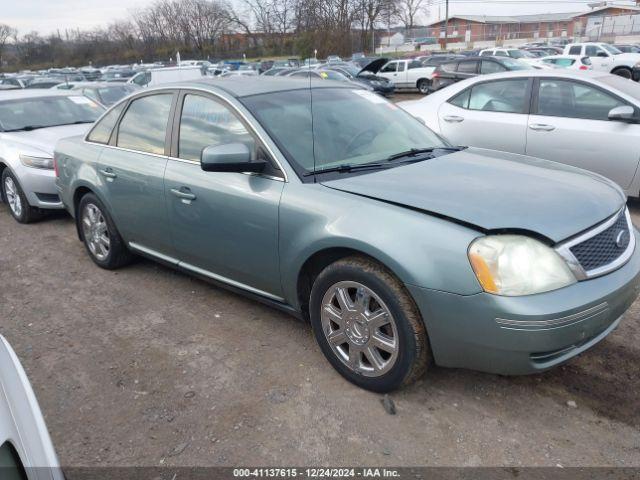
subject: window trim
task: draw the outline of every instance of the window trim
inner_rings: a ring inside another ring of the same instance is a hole
[[[534,78],[530,77],[514,77],[512,78],[504,78],[484,80],[476,82],[448,98],[445,102],[457,108],[461,108],[467,111],[472,112],[497,113],[502,114],[525,115],[531,114],[532,98]],[[472,92],[470,92],[466,108],[464,107],[459,107],[451,103],[451,100],[480,85],[490,83],[513,81],[516,80],[527,80],[527,86],[525,90],[524,111],[519,113],[511,112],[501,112],[482,110],[477,110],[468,108]]]
[[[595,119],[576,117],[572,117],[556,115],[543,115],[538,112],[538,106],[540,82],[544,80],[552,80],[577,83],[599,91],[602,93],[614,98],[627,106],[631,106],[633,108],[636,115],[640,113],[640,109],[625,99],[614,93],[596,84],[580,79],[567,77],[545,76],[543,77],[535,77],[531,99],[530,114],[534,115],[557,118],[566,118],[579,120],[596,121],[604,121],[608,122],[610,120]]]
[[[169,89],[167,90],[156,90],[144,93],[128,99],[127,104],[116,124],[109,143],[109,146],[132,152],[143,154],[153,155],[161,157],[169,157],[170,142],[173,126],[172,118],[174,117],[176,106],[178,89]],[[163,154],[153,152],[149,152],[118,146],[117,143],[120,131],[121,122],[131,106],[133,102],[144,98],[156,95],[168,95],[169,93],[172,96],[170,109],[168,116],[164,142],[164,149]]]
[[[175,161],[196,165],[200,168],[202,162],[181,158],[179,156],[179,140],[180,124],[185,97],[188,95],[200,96],[211,100],[221,105],[229,110],[243,125],[254,139],[256,143],[256,147],[262,149],[268,157],[267,161],[271,163],[271,168],[279,175],[272,175],[260,173],[254,173],[251,175],[260,176],[276,180],[287,182],[288,180],[286,172],[272,151],[247,118],[233,105],[221,96],[209,91],[190,88],[177,90],[178,95],[176,97],[175,108],[171,122],[171,133],[168,158]]]
[[[103,146],[110,145],[112,141],[117,126],[118,126],[124,112],[126,111],[127,107],[128,106],[124,105],[122,110],[116,119],[112,128],[108,139],[105,143],[96,141],[90,139],[91,134],[97,127],[100,122],[113,110],[120,107],[124,102],[118,102],[110,108],[105,111],[94,123],[92,127],[86,135],[84,139],[87,142],[94,144]]]

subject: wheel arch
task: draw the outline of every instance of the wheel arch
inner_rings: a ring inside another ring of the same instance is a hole
[[[631,66],[621,65],[613,68],[610,73],[613,74],[617,74],[616,72],[623,70],[628,71],[631,77],[633,71]]]
[[[73,190],[72,203],[72,209],[73,209],[71,213],[75,220],[76,229],[77,233],[79,239],[82,240],[80,228],[80,224],[78,218],[78,212],[79,204],[81,200],[85,195],[90,193],[96,196],[101,201],[106,205],[107,205],[97,190],[90,185],[82,183],[75,186]]]
[[[0,157],[0,180],[2,177],[4,170],[9,167],[8,166],[2,157],[1,159]],[[4,188],[0,186],[0,202],[5,202],[6,204],[6,200],[4,197]]]
[[[335,247],[327,247],[320,249],[309,255],[298,270],[296,281],[296,294],[297,308],[299,308],[303,318],[308,321],[309,319],[309,301],[312,287],[316,278],[329,265],[341,259],[353,256],[358,256],[366,258],[380,264],[385,268],[403,284],[401,277],[388,265],[388,261],[382,261],[377,256],[367,252],[364,248],[339,246]]]

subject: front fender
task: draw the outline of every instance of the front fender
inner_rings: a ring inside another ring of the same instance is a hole
[[[344,248],[358,251],[376,259],[388,268],[405,284],[465,295],[479,293],[481,289],[471,268],[467,255],[468,246],[480,233],[467,227],[417,211],[339,191],[317,184],[289,184],[284,189],[280,209],[280,237],[279,250],[283,288],[287,302],[298,307],[297,292],[297,279],[305,262],[312,256],[321,251],[334,248]]]

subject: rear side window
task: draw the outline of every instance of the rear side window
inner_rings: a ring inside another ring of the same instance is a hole
[[[166,132],[173,94],[155,94],[146,96],[133,100],[121,120],[118,131],[117,146],[142,152],[164,155]]]
[[[255,140],[242,123],[227,107],[212,99],[198,95],[189,94],[184,97],[179,134],[178,154],[179,158],[196,161],[200,161],[202,151],[205,147],[236,143],[242,143],[248,146],[249,150],[253,152],[256,148]]]
[[[471,89],[467,89],[452,98],[447,102],[457,107],[467,109],[468,107]]]
[[[504,51],[496,51],[495,53],[495,57],[496,56],[508,57],[509,55]]]
[[[398,63],[398,72],[402,72],[405,71],[405,63],[401,62],[402,63]]]
[[[114,127],[124,107],[124,103],[115,107],[110,111],[99,121],[98,121],[89,134],[87,138],[89,141],[102,144],[108,144]]]
[[[509,113],[525,113],[526,109],[528,79],[519,79],[515,80],[505,80],[482,83],[472,87],[468,109],[473,110]]]
[[[457,63],[450,62],[452,63],[443,63],[440,67],[441,70],[445,72],[455,72],[457,65]]]
[[[571,48],[570,46],[569,53],[571,55],[580,55],[581,53],[581,46],[572,46]]]
[[[492,56],[493,54],[493,52],[491,51],[484,51],[479,55],[484,56]]]
[[[459,62],[457,70],[462,73],[476,73],[477,71],[477,61],[462,61],[460,62]]]

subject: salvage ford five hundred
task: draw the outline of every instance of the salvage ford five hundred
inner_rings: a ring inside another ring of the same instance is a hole
[[[322,352],[337,371],[353,383],[374,391],[388,391],[416,380],[431,363],[503,374],[528,374],[548,369],[581,353],[610,334],[637,295],[640,266],[637,239],[621,190],[604,177],[556,163],[514,154],[449,145],[414,118],[379,96],[346,84],[289,79],[238,79],[233,82],[206,80],[144,91],[124,100],[105,113],[86,136],[60,140],[55,155],[57,186],[63,203],[76,220],[78,234],[93,262],[111,270],[129,263],[134,254],[149,257],[309,319]]]

